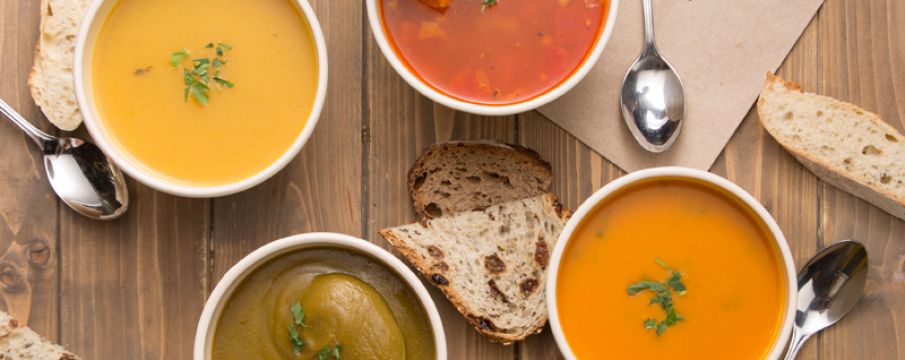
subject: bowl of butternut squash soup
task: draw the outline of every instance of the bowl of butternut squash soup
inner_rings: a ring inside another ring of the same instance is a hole
[[[172,194],[191,197],[211,197],[231,194],[251,187],[274,175],[294,158],[312,134],[323,106],[327,84],[327,60],[325,42],[315,14],[306,0],[153,0],[104,0],[92,2],[77,41],[74,69],[76,91],[86,126],[99,147],[130,176],[151,187]]]
[[[618,0],[366,0],[370,25],[378,46],[390,64],[406,82],[431,100],[457,110],[486,115],[509,115],[535,109],[565,94],[584,77],[598,60],[614,27]]]
[[[752,196],[728,180],[705,171],[676,167],[662,167],[633,172],[608,184],[583,203],[566,225],[552,253],[547,292],[551,327],[559,349],[569,359],[779,359],[792,329],[796,297],[795,270],[790,251],[781,231],[772,217]]]
[[[254,251],[230,268],[216,286],[207,301],[198,324],[194,346],[194,360],[301,359],[338,360],[345,359],[374,359],[401,360],[408,359],[447,359],[444,331],[436,306],[423,284],[413,272],[389,252],[365,240],[334,233],[307,233],[293,236],[272,242]]]

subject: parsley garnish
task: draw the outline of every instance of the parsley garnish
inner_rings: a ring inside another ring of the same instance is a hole
[[[327,360],[332,358],[334,360],[341,360],[341,354],[343,347],[340,343],[331,348],[329,345],[324,347],[318,354],[318,360]]]
[[[295,302],[290,307],[290,312],[293,317],[293,323],[288,325],[290,341],[296,354],[300,354],[305,344],[303,340],[300,338],[299,331],[299,327],[308,327],[304,322],[305,314],[299,302]]]
[[[681,273],[672,269],[660,259],[656,258],[656,262],[670,272],[671,276],[666,282],[644,281],[629,285],[627,288],[628,295],[633,296],[642,291],[648,290],[654,293],[654,297],[649,302],[650,305],[659,304],[666,314],[665,318],[658,322],[654,319],[645,319],[643,323],[644,330],[654,330],[658,337],[669,327],[684,319],[676,310],[673,303],[671,292],[675,292],[680,296],[687,294],[687,289],[681,280]]]
[[[483,13],[487,8],[492,7],[496,5],[498,0],[483,0],[482,3],[481,12]]]
[[[191,60],[192,64],[191,69],[183,67],[184,93],[184,100],[188,101],[190,94],[200,105],[204,106],[208,104],[210,93],[210,82],[212,78],[220,89],[235,87],[234,83],[220,77],[220,70],[227,62],[223,59],[224,51],[230,51],[232,47],[223,43],[208,43],[204,48],[214,49],[216,56],[212,58],[210,57],[200,57]],[[173,67],[177,67],[190,57],[190,53],[185,48],[171,54],[170,59],[170,63]]]

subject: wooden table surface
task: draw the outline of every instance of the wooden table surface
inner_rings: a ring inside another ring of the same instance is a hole
[[[405,84],[384,59],[371,36],[362,2],[350,0],[312,0],[327,38],[330,63],[330,82],[326,106],[313,137],[294,161],[274,178],[246,192],[218,199],[188,199],[162,194],[130,180],[131,208],[123,218],[112,222],[89,221],[56,200],[44,176],[40,155],[27,138],[9,123],[0,126],[0,307],[86,359],[189,359],[197,321],[207,295],[231,264],[263,244],[295,233],[329,231],[355,235],[387,247],[376,230],[416,220],[405,187],[406,171],[424,147],[444,140],[492,138],[531,147],[552,163],[556,174],[554,188],[567,207],[575,208],[596,189],[624,173],[536,112],[492,119],[453,111],[432,103]],[[711,170],[737,183],[758,198],[775,217],[784,232],[799,265],[823,246],[849,237],[866,243],[871,257],[867,294],[857,308],[836,326],[812,339],[802,352],[801,359],[905,359],[905,223],[864,202],[815,178],[768,137],[751,112]],[[901,131],[905,125],[905,3],[901,0],[827,0],[778,73],[803,84],[806,89],[850,101],[878,113]],[[27,79],[38,34],[39,4],[36,0],[0,0],[0,96],[43,129],[52,129],[28,94]],[[431,288],[444,319],[451,359],[550,359],[559,356],[549,330],[509,347],[489,342],[472,329],[439,293]]]

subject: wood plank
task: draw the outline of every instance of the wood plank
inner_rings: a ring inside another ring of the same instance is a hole
[[[366,99],[368,106],[366,110],[368,137],[365,142],[368,162],[367,226],[366,233],[371,241],[385,247],[390,247],[376,232],[382,228],[414,222],[416,218],[406,186],[407,172],[422,150],[432,144],[453,139],[495,139],[510,142],[516,141],[515,117],[489,118],[462,113],[437,105],[419,94],[404,82],[386,61],[369,32],[366,53]],[[425,282],[438,308],[444,323],[450,359],[511,359],[515,356],[513,346],[503,346],[490,342],[469,326],[461,315],[437,289]]]
[[[87,359],[123,358],[138,359],[167,359],[188,358],[191,354],[195,325],[205,298],[209,217],[209,201],[174,197],[160,193],[130,181],[130,208],[124,217],[111,223],[90,220],[67,209],[61,210],[61,302],[60,317],[62,340],[74,352]]]
[[[49,339],[59,339],[57,310],[59,289],[58,284],[59,264],[57,235],[58,225],[57,213],[59,204],[46,178],[40,151],[28,137],[10,122],[0,118],[0,153],[5,154],[0,160],[0,310],[5,310]],[[34,104],[28,90],[27,79],[32,64],[35,44],[38,38],[39,9],[35,1],[0,0],[0,93],[0,97],[36,126],[50,132],[52,128]]]
[[[361,3],[320,0],[312,1],[327,42],[329,65],[327,101],[314,133],[297,158],[275,177],[254,188],[236,195],[214,200],[212,244],[212,287],[237,260],[262,245],[293,234],[316,231],[332,231],[358,236],[361,228],[361,98],[361,58],[348,55],[360,53],[362,32]]]
[[[537,112],[531,112],[519,116],[519,136],[520,144],[535,150],[552,165],[554,173],[552,191],[558,196],[565,207],[574,210],[593,193],[607,183],[623,175],[624,172]],[[518,344],[518,359],[562,359],[548,324],[541,334],[532,336]],[[599,121],[622,121],[621,117],[614,119],[602,119]]]
[[[821,223],[824,235],[821,240],[822,247],[849,237],[866,244],[870,258],[870,269],[866,296],[850,315],[819,336],[821,359],[896,359],[905,357],[905,334],[900,326],[905,322],[905,281],[905,243],[901,238],[905,230],[905,222],[890,216],[864,201],[829,185],[822,185]],[[819,32],[820,52],[819,93],[850,101],[876,113],[900,130],[905,129],[905,50],[905,4],[897,0],[858,2],[828,0],[822,11]]]

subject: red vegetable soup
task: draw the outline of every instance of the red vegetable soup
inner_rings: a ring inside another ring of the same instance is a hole
[[[580,67],[594,46],[604,24],[609,0],[498,0],[495,5],[484,6],[482,0],[379,0],[385,31],[396,52],[410,70],[436,90],[463,101],[482,104],[504,105],[523,102],[543,94],[561,83]]]

